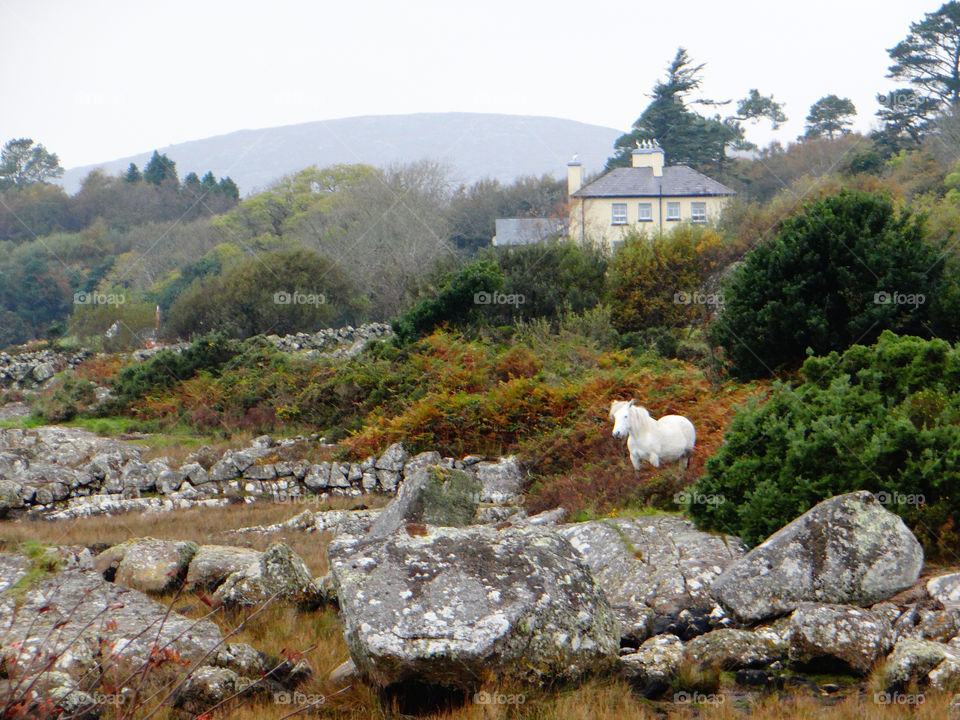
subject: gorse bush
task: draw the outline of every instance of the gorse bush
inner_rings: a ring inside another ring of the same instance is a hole
[[[114,381],[114,386],[119,402],[126,404],[132,402],[154,391],[167,389],[191,378],[201,371],[205,371],[214,375],[218,374],[226,363],[240,352],[240,343],[229,339],[223,333],[215,333],[200,338],[180,353],[167,349],[161,351],[141,364],[132,364],[120,371]]]
[[[796,387],[778,384],[767,402],[749,406],[736,415],[718,453],[706,462],[705,473],[693,488],[698,496],[720,495],[724,501],[718,505],[694,504],[689,510],[700,526],[741,536],[750,545],[756,544],[822,500],[835,495],[862,489],[881,494],[889,509],[901,515],[929,550],[956,545],[955,528],[960,527],[960,348],[941,340],[898,336],[886,330],[874,346],[855,345],[844,352],[809,358],[800,370],[804,381]]]
[[[932,317],[941,331],[953,335],[943,304],[956,295],[947,289],[954,280],[944,275],[944,264],[940,249],[925,241],[922,221],[906,212],[897,212],[890,198],[882,196],[844,191],[806,205],[800,213],[783,221],[777,237],[748,253],[742,265],[733,272],[724,290],[724,310],[711,326],[711,338],[724,349],[735,374],[743,378],[764,377],[781,369],[794,370],[802,362],[808,347],[816,354],[840,351],[857,342],[872,343],[884,329],[927,337]]]
[[[713,228],[685,225],[661,237],[651,238],[638,234],[630,235],[615,253],[610,263],[606,298],[612,310],[614,327],[621,333],[640,331],[655,327],[677,327],[705,321],[717,308],[716,290],[706,286],[709,279],[738,255],[736,248]]]
[[[478,260],[464,267],[457,274],[445,274],[434,293],[420,300],[393,323],[393,329],[401,342],[410,342],[443,323],[455,324],[464,322],[470,317],[479,314],[484,299],[489,299],[503,288],[504,278],[496,265],[488,261]]]

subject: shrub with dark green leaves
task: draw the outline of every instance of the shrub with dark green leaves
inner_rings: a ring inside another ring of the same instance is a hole
[[[462,323],[472,316],[476,316],[484,305],[488,304],[492,295],[503,288],[504,278],[496,265],[488,261],[479,260],[465,266],[456,274],[444,274],[435,293],[423,298],[393,322],[392,327],[401,343],[411,342],[443,323],[457,324]]]
[[[857,490],[876,492],[890,510],[901,515],[928,550],[957,549],[956,528],[960,527],[960,348],[938,339],[930,340],[885,331],[874,346],[855,345],[844,352],[809,358],[800,370],[804,381],[796,387],[777,383],[768,401],[746,407],[733,420],[721,449],[708,462],[691,495],[722,500],[718,503],[692,503],[689,511],[700,527],[736,534],[753,546],[825,498]]]
[[[925,241],[923,223],[906,212],[898,212],[889,197],[845,191],[805,205],[800,213],[783,221],[777,237],[751,251],[724,288],[724,310],[711,326],[712,341],[723,347],[735,374],[743,378],[764,377],[781,369],[794,370],[803,361],[808,347],[816,354],[842,350],[855,343],[872,343],[883,330],[929,337],[930,320],[943,315],[941,304],[946,294],[943,257],[939,248]]]
[[[480,257],[495,263],[504,277],[503,292],[509,295],[523,295],[523,304],[493,304],[485,309],[484,319],[491,324],[510,324],[516,319],[541,317],[553,319],[568,311],[580,312],[596,307],[604,295],[607,258],[601,249],[569,241],[524,246],[492,247],[482,250]]]
[[[217,377],[226,363],[240,352],[242,343],[229,339],[224,333],[212,333],[199,339],[179,353],[169,349],[162,350],[142,363],[134,363],[121,370],[114,381],[114,387],[119,401],[125,405],[155,390],[170,388],[204,370]]]

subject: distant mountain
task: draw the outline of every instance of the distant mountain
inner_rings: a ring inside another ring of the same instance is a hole
[[[552,117],[465,113],[423,113],[406,115],[361,116],[255,130],[248,130],[157,148],[176,162],[181,180],[190,170],[201,174],[211,169],[217,177],[230,176],[237,182],[243,196],[263,189],[278,178],[315,164],[321,167],[336,163],[364,163],[379,166],[428,158],[448,163],[453,180],[469,184],[486,176],[509,182],[520,176],[550,174],[561,178],[572,155],[578,152],[587,174],[601,168],[621,130]],[[109,174],[119,174],[133,161],[142,169],[154,149],[141,154],[67,170],[61,182],[70,194],[77,191],[83,178],[93,169],[102,168]]]

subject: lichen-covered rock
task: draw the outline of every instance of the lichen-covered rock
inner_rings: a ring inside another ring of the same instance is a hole
[[[190,561],[185,580],[187,589],[200,589],[213,592],[233,573],[244,570],[259,560],[261,552],[250,548],[216,545],[201,545]]]
[[[620,656],[621,675],[637,687],[644,697],[655,697],[663,692],[677,673],[684,659],[684,647],[679,638],[671,634],[659,634],[645,641],[635,653]]]
[[[884,665],[882,680],[884,687],[892,692],[901,690],[913,679],[924,681],[932,671],[945,663],[941,675],[951,666],[960,666],[960,651],[942,643],[912,638],[901,638],[897,642]]]
[[[789,657],[791,661],[810,666],[826,661],[828,665],[836,666],[836,660],[846,665],[856,674],[866,675],[879,658],[889,652],[894,640],[893,628],[885,615],[867,609],[840,605],[823,605],[803,603],[791,614],[786,632],[786,638],[789,644]]]
[[[250,686],[250,680],[246,681],[231,669],[204,665],[193,669],[185,681],[177,687],[171,699],[174,706],[192,714],[202,713],[238,693],[242,694],[245,688]]]
[[[713,596],[731,613],[744,622],[753,622],[792,612],[802,602],[867,605],[881,601],[915,584],[923,564],[923,551],[917,540],[899,517],[885,509],[870,492],[860,491],[825,500],[780,530],[728,568],[712,584]]]
[[[492,674],[526,680],[564,680],[611,668],[616,661],[619,637],[616,620],[608,603],[575,550],[558,534],[538,529],[450,528],[428,526],[425,534],[394,533],[381,542],[343,536],[327,548],[349,651],[361,674],[382,686],[409,680],[445,686],[471,687]]]
[[[953,573],[934,577],[928,580],[926,584],[926,588],[931,598],[939,601],[944,604],[953,603],[960,603],[960,573]]]
[[[398,473],[403,469],[405,463],[410,456],[402,443],[393,443],[375,462],[375,468],[379,470]]]
[[[8,552],[6,553],[0,553],[0,593],[2,593],[8,588],[14,585],[25,577],[30,567],[31,563],[29,559],[21,553]]]
[[[6,517],[10,510],[19,508],[24,505],[24,500],[22,496],[22,485],[9,479],[4,479],[0,478],[0,518]]]
[[[476,512],[479,502],[480,485],[471,475],[461,470],[453,470],[431,466],[419,470],[404,482],[397,495],[379,514],[368,531],[367,538],[384,538],[394,532],[406,522],[423,523],[441,526],[464,526],[471,522]]]
[[[174,541],[143,538],[127,543],[122,558],[117,566],[113,582],[148,593],[163,593],[171,591],[181,586],[191,560],[199,548],[195,543],[187,541]]]
[[[523,478],[523,473],[516,457],[512,456],[493,461],[479,462],[471,466],[482,486],[480,502],[499,503],[515,503],[521,497]]]
[[[628,625],[633,622],[628,609],[642,604],[653,609],[664,627],[670,624],[683,609],[692,608],[707,615],[715,605],[708,591],[710,582],[745,552],[745,547],[738,539],[701,532],[690,522],[674,516],[650,516],[592,521],[558,526],[557,531],[571,542],[582,556],[624,624]]]
[[[726,670],[764,667],[787,657],[787,643],[779,634],[767,628],[761,628],[754,631],[729,628],[721,628],[693,638],[684,647],[685,657],[688,662],[705,667],[714,667]]]
[[[135,671],[156,655],[157,647],[188,662],[197,662],[215,649],[222,639],[219,629],[212,621],[187,619],[138,591],[105,581],[96,571],[74,569],[42,577],[25,592],[19,605],[8,603],[0,612],[4,620],[4,632],[0,640],[0,656],[15,657],[18,661],[12,665],[20,673],[29,674],[47,666],[49,657],[56,658],[52,669],[65,672],[76,678],[97,676],[108,665],[122,672]],[[0,594],[0,606],[5,601]]]
[[[284,543],[274,543],[245,569],[232,573],[214,593],[214,601],[226,606],[258,606],[275,596],[285,601],[308,605],[318,603],[317,589],[314,585],[309,570],[303,560]]]

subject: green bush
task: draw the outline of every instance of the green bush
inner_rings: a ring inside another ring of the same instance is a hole
[[[504,277],[494,263],[483,260],[478,260],[465,266],[456,275],[444,274],[434,295],[422,299],[393,322],[393,329],[400,341],[406,343],[413,341],[444,322],[454,324],[462,323],[477,315],[484,306],[483,301],[503,289]]]
[[[495,263],[504,277],[503,293],[523,295],[524,302],[515,306],[507,304],[493,305],[485,309],[484,318],[489,324],[508,324],[518,318],[528,319],[538,317],[555,318],[567,311],[580,312],[596,307],[604,295],[607,260],[601,249],[569,241],[526,246],[487,248],[480,253],[480,258]]]
[[[929,550],[956,547],[955,529],[960,522],[960,348],[938,339],[926,340],[885,331],[874,346],[855,345],[843,353],[809,358],[800,370],[804,381],[796,387],[777,383],[768,401],[745,408],[735,416],[720,450],[706,463],[704,476],[694,485],[694,496],[719,498],[719,503],[693,503],[689,509],[699,526],[734,534],[753,546],[825,498],[857,490],[885,493],[889,509],[901,515]]]
[[[794,370],[802,362],[808,347],[817,354],[844,349],[857,342],[873,342],[885,328],[900,333],[929,336],[927,328],[932,317],[938,315],[939,296],[945,288],[944,265],[939,249],[925,241],[922,221],[906,212],[898,213],[889,197],[844,191],[806,205],[800,213],[784,221],[776,238],[750,252],[724,288],[724,312],[711,324],[712,341],[723,347],[734,373],[742,378],[763,377],[782,369]]]
[[[661,237],[653,238],[640,234],[630,235],[615,253],[610,263],[607,285],[607,302],[612,307],[614,327],[621,333],[641,331],[651,328],[687,326],[707,319],[718,307],[718,290],[707,287],[709,279],[729,261],[736,251],[718,232],[711,228],[692,225],[684,225]]]
[[[114,388],[120,403],[127,404],[156,390],[170,388],[182,381],[191,378],[201,371],[205,371],[215,376],[219,375],[224,365],[241,351],[241,344],[228,338],[222,333],[213,333],[199,339],[179,353],[169,349],[162,350],[143,363],[132,364],[120,371],[114,381]]]
[[[344,325],[360,318],[362,302],[356,297],[355,290],[345,274],[329,260],[309,250],[298,249],[267,252],[242,262],[220,274],[200,275],[171,305],[165,328],[166,336],[187,338],[208,332],[217,331],[240,339],[263,333],[283,335],[300,331],[313,332],[326,327]]]

